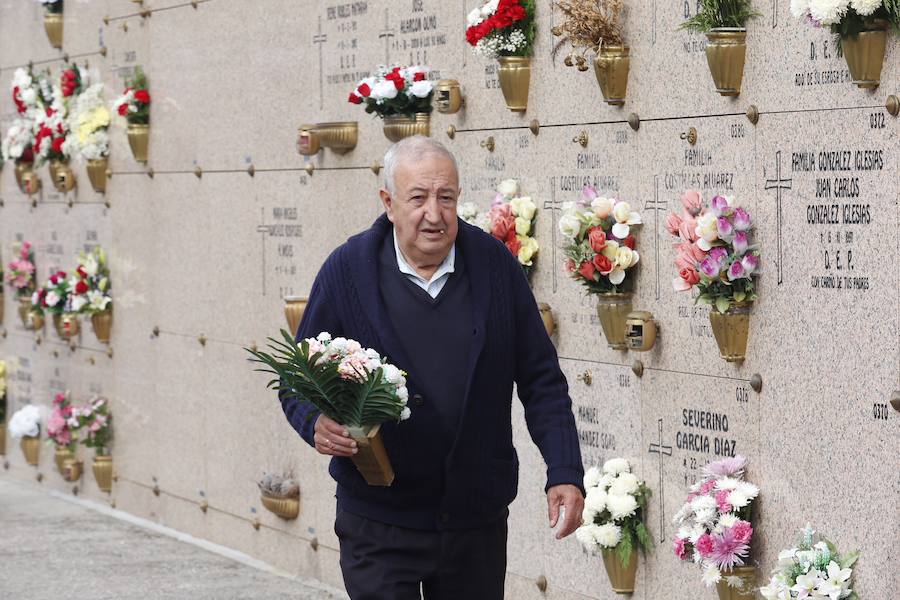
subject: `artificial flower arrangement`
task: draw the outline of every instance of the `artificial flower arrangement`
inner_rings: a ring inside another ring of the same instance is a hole
[[[21,440],[20,445],[28,465],[37,466],[39,459],[41,427],[43,419],[43,410],[38,406],[29,403],[11,415],[7,428],[12,438]]]
[[[759,493],[759,487],[744,480],[745,458],[740,455],[710,463],[703,468],[704,479],[692,485],[685,503],[673,518],[678,530],[673,546],[675,555],[682,560],[694,562],[701,569],[703,582],[709,587],[717,584],[721,596],[731,587],[750,593],[755,587],[755,567],[744,564],[750,552],[753,533],[752,520],[752,503]]]
[[[431,68],[424,66],[391,66],[379,65],[373,75],[362,79],[350,94],[348,100],[352,104],[364,105],[366,113],[376,115],[384,120],[384,132],[386,137],[393,142],[417,134],[428,136],[430,132],[430,117],[434,87],[434,83],[427,78]]]
[[[467,17],[466,39],[477,55],[499,61],[499,80],[508,108],[513,111],[522,112],[526,111],[531,71],[531,58],[536,30],[535,23],[535,7],[534,0],[490,0],[481,6],[472,10]]]
[[[485,213],[479,213],[474,203],[465,203],[460,208],[460,218],[483,229],[505,244],[514,257],[516,257],[529,280],[534,268],[534,262],[539,251],[539,244],[533,236],[537,212],[536,206],[530,197],[522,196],[519,184],[514,178],[500,181],[489,211]]]
[[[632,473],[628,461],[622,457],[605,461],[602,470],[592,466],[583,477],[586,494],[582,526],[576,530],[576,536],[588,552],[601,551],[605,567],[614,591],[618,593],[633,593],[636,572],[636,550],[647,551],[653,548],[653,541],[642,519],[651,493],[645,483]]]
[[[135,159],[146,164],[148,153],[151,97],[148,90],[147,78],[141,67],[135,67],[134,71],[131,76],[126,79],[126,88],[122,95],[113,104],[113,111],[128,121],[127,133],[130,146]]]
[[[81,469],[80,463],[76,465],[75,452],[77,444],[79,423],[76,415],[77,407],[73,405],[68,394],[64,392],[57,392],[54,397],[52,409],[47,421],[47,433],[49,440],[56,445],[56,451],[55,458],[58,471],[62,474],[65,479],[73,481],[80,477]]]
[[[390,421],[398,422],[410,418],[405,372],[388,362],[373,349],[362,347],[359,342],[341,337],[333,338],[328,332],[322,332],[315,338],[304,339],[298,344],[289,332],[281,330],[283,340],[269,339],[270,354],[253,349],[247,349],[253,357],[251,361],[266,365],[257,371],[274,374],[277,378],[270,381],[268,387],[310,402],[323,414],[346,427],[358,445],[358,452],[352,458],[359,471],[370,485],[388,486],[393,482],[394,474],[380,436],[379,428],[382,423]]]
[[[112,320],[112,304],[110,275],[105,251],[100,246],[96,246],[89,252],[80,252],[78,260],[78,265],[72,275],[71,287],[72,291],[71,309],[74,313],[90,315],[95,336],[102,343],[109,343]]]
[[[574,279],[586,287],[588,293],[598,295],[598,313],[609,347],[615,349],[625,349],[625,322],[627,314],[632,311],[632,277],[628,277],[640,260],[632,227],[643,223],[640,214],[632,210],[628,202],[599,196],[594,188],[586,185],[577,201],[565,202],[558,226],[563,239],[563,247],[566,260],[565,269]]]
[[[75,96],[69,107],[68,123],[71,133],[69,137],[70,153],[86,162],[88,175],[94,190],[99,193],[105,192],[109,150],[109,136],[110,114],[103,96],[104,85],[99,83],[88,86]]]
[[[622,24],[625,0],[559,0],[553,3],[553,8],[560,11],[564,17],[562,23],[553,27],[551,33],[561,39],[554,45],[551,55],[555,57],[562,46],[569,44],[572,48],[563,61],[567,67],[575,67],[581,72],[589,70],[586,54],[591,51],[595,56],[593,62],[594,71],[605,102],[612,105],[624,105],[630,62],[629,47],[625,45]]]
[[[16,165],[15,173],[17,184],[22,192],[30,194],[36,193],[40,186],[40,180],[33,171],[34,155],[34,123],[35,115],[39,108],[39,89],[30,69],[17,68],[14,74],[11,84],[12,96],[18,115],[7,130],[2,141],[2,155],[7,160],[13,160]]]
[[[64,93],[74,94],[80,87],[80,76],[65,75],[73,69],[67,69],[59,82],[51,83],[49,74],[38,76],[39,96],[41,109],[34,112],[34,129],[35,135],[33,147],[36,162],[39,166],[48,162],[53,185],[59,192],[67,192],[72,190],[75,184],[75,178],[68,164],[71,153],[71,145],[69,141],[69,123],[67,119],[68,98]]]
[[[65,271],[59,270],[51,274],[46,284],[37,290],[32,298],[32,305],[38,304],[41,310],[48,312],[52,315],[54,327],[60,338],[67,339],[78,334],[78,322],[73,303],[77,281],[69,279]]]
[[[725,96],[736,96],[740,94],[746,53],[746,21],[762,15],[752,8],[751,0],[698,0],[696,14],[682,24],[680,28],[707,35],[706,55],[711,74],[719,94]]]
[[[110,451],[110,445],[112,437],[112,417],[109,411],[109,404],[106,398],[96,395],[88,402],[76,407],[73,411],[73,417],[77,419],[77,429],[79,433],[79,440],[85,447],[94,449],[95,453],[92,468],[98,486],[101,491],[110,492],[112,483],[112,459]]]
[[[691,190],[682,195],[682,213],[670,213],[666,220],[666,228],[673,235],[677,236],[675,264],[680,274],[672,281],[675,291],[698,290],[696,302],[712,305],[710,320],[722,357],[730,363],[744,360],[749,330],[749,316],[752,303],[758,299],[755,280],[760,264],[760,251],[749,239],[753,223],[749,212],[734,204],[733,198],[715,195],[708,206],[704,206],[699,191]]]
[[[833,543],[817,535],[809,524],[801,532],[798,546],[779,553],[777,566],[768,585],[761,588],[758,592],[767,600],[860,600],[857,592],[851,588],[852,582],[852,568],[859,557],[859,552],[840,554]]]
[[[19,307],[18,311],[24,327],[29,328],[29,315],[32,293],[35,288],[35,264],[34,251],[31,243],[26,240],[21,243],[13,246],[13,254],[17,257],[7,265],[6,283],[13,288]]]
[[[828,27],[835,36],[838,53],[845,56],[854,83],[860,88],[873,89],[879,86],[886,47],[887,28],[892,27],[896,32],[900,27],[900,0],[791,0],[791,12],[797,18],[814,27]]]
[[[299,484],[292,476],[273,473],[265,473],[262,479],[257,482],[260,491],[262,504],[266,509],[287,520],[296,518],[299,513],[299,499],[300,493]]]

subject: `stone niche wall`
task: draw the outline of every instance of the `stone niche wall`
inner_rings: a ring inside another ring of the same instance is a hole
[[[762,16],[751,22],[742,94],[733,100],[715,94],[699,36],[676,29],[696,3],[649,0],[629,3],[625,26],[633,58],[625,108],[604,105],[593,76],[551,60],[553,15],[548,2],[539,2],[534,70],[527,114],[505,109],[494,64],[475,57],[463,41],[465,15],[475,2],[424,0],[312,1],[156,0],[66,1],[64,48],[54,51],[43,32],[41,5],[27,0],[3,0],[0,4],[0,118],[4,131],[16,113],[8,89],[15,67],[29,63],[58,73],[67,58],[100,70],[111,102],[134,65],[144,66],[154,97],[149,165],[134,162],[120,121],[112,129],[111,177],[105,197],[92,192],[81,164],[77,193],[57,194],[43,169],[44,190],[35,207],[17,189],[10,164],[2,171],[0,243],[5,263],[17,238],[35,242],[39,274],[70,263],[84,244],[102,243],[110,255],[115,296],[112,356],[85,330],[72,349],[47,332],[40,343],[19,324],[11,294],[7,293],[0,357],[10,362],[10,413],[28,401],[49,405],[54,390],[69,389],[80,399],[95,391],[110,397],[115,421],[114,460],[118,478],[109,497],[97,490],[90,472],[77,484],[81,495],[253,555],[287,570],[341,586],[333,524],[334,486],[322,459],[298,438],[241,349],[283,328],[283,295],[307,294],[318,267],[333,248],[379,215],[378,179],[370,168],[389,146],[379,123],[345,101],[354,82],[380,62],[422,62],[463,85],[466,106],[456,115],[434,115],[431,132],[459,157],[465,198],[486,207],[500,178],[516,177],[541,208],[536,232],[542,248],[533,287],[536,299],[551,304],[559,323],[556,341],[574,404],[586,467],[617,455],[627,457],[654,491],[646,519],[659,548],[639,565],[636,599],[715,597],[671,552],[672,517],[703,464],[728,453],[749,457],[749,478],[761,486],[756,554],[761,580],[807,521],[844,548],[862,551],[855,577],[861,598],[889,598],[898,587],[899,481],[897,477],[898,415],[887,402],[900,385],[897,120],[883,108],[888,95],[900,92],[900,47],[891,36],[880,87],[871,93],[853,87],[826,34],[795,22],[786,1],[758,0]],[[763,263],[746,362],[735,366],[719,359],[705,309],[671,290],[673,249],[662,222],[685,188],[732,194],[755,215]],[[651,311],[660,323],[661,337],[652,352],[624,354],[606,348],[591,300],[562,271],[554,232],[559,206],[590,180],[605,194],[626,198],[643,216],[635,307]],[[516,405],[515,435],[521,458],[521,483],[510,516],[508,598],[613,598],[600,559],[584,553],[574,539],[556,542],[546,524],[543,464]],[[359,120],[359,145],[343,157],[327,150],[305,159],[294,150],[299,123]],[[254,481],[265,470],[293,470],[301,482],[301,516],[288,523],[263,510]],[[45,488],[72,490],[52,468],[52,449],[45,445],[37,472],[8,440],[5,477],[33,480],[40,471]],[[806,166],[802,156],[876,150],[881,158],[878,168],[823,172]],[[858,205],[869,215],[863,222],[816,220],[814,207]],[[697,427],[697,413],[713,413],[715,428]],[[755,126],[744,114],[752,104],[761,114]],[[691,126],[697,131],[696,146],[682,139]],[[645,364],[642,378],[631,372],[635,358]],[[549,584],[543,596],[534,583],[543,574]],[[626,122],[630,112],[641,118],[638,131]],[[764,382],[759,393],[749,383],[758,372]],[[542,124],[537,136],[527,128],[533,118]],[[834,184],[822,198],[820,179]],[[572,141],[584,131],[587,147]],[[482,145],[492,135],[494,152]]]

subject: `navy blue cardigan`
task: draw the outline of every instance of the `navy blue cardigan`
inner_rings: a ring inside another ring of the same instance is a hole
[[[518,460],[512,442],[511,409],[513,382],[523,405],[528,429],[547,465],[545,489],[560,484],[572,484],[582,489],[583,470],[577,433],[566,380],[560,369],[556,351],[545,330],[533,296],[520,265],[503,244],[486,233],[460,220],[456,246],[466,259],[472,289],[474,334],[468,369],[467,393],[456,438],[448,455],[443,459],[444,487],[435,506],[434,494],[426,495],[408,482],[423,468],[420,459],[427,456],[437,412],[409,401],[413,417],[401,423],[385,423],[380,430],[397,477],[391,487],[368,486],[348,458],[332,458],[329,471],[338,484],[337,495],[340,507],[378,521],[414,529],[463,529],[479,527],[501,516],[517,494]],[[379,248],[393,227],[384,214],[369,229],[350,238],[330,255],[318,273],[297,335],[298,339],[312,337],[323,331],[353,339],[376,350],[404,371],[408,362],[381,299],[378,282]],[[282,393],[282,406],[289,423],[313,447],[314,424],[319,412],[308,402]],[[415,372],[409,374],[407,387],[411,399],[420,391]]]

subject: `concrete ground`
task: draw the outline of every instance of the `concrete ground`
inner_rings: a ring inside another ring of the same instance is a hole
[[[284,576],[271,567],[240,553],[198,540],[194,543],[172,537],[176,532],[88,501],[70,499],[57,493],[38,489],[26,483],[0,478],[0,600],[158,600],[264,600],[301,599],[329,600],[347,597],[317,582]]]

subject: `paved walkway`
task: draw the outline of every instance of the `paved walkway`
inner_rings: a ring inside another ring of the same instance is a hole
[[[70,599],[111,600],[308,600],[330,600],[347,597],[335,594],[316,582],[287,577],[246,564],[258,562],[235,551],[221,550],[239,559],[235,560],[91,508],[88,502],[73,502],[25,483],[0,477],[0,600],[66,600]]]

